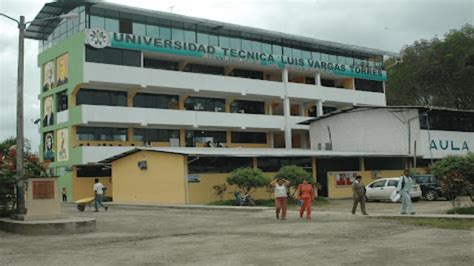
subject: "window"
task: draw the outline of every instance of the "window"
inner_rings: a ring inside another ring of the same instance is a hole
[[[136,107],[148,108],[169,109],[178,109],[179,107],[179,96],[175,95],[168,95],[152,94],[138,93],[134,98],[134,102],[133,106]]]
[[[203,145],[209,142],[217,144],[220,143],[226,143],[226,132],[224,131],[206,131],[196,130],[194,131],[186,131],[185,134],[186,147],[195,147],[197,143]]]
[[[210,98],[196,97],[188,97],[185,101],[184,106],[186,110],[202,111],[219,112],[225,112],[225,100],[223,99]]]
[[[194,64],[188,64],[184,69],[184,71],[189,72],[200,73],[207,74],[220,75],[224,75],[224,68],[222,67],[213,66]]]
[[[184,41],[184,31],[180,29],[174,28],[172,30],[172,39],[175,40],[180,41]]]
[[[335,87],[335,80],[325,79],[321,79],[321,85],[325,87]]]
[[[265,114],[265,106],[264,102],[253,101],[235,100],[231,105],[231,112],[234,113],[240,113],[259,114]]]
[[[110,32],[119,32],[119,21],[115,19],[107,18],[105,20],[105,29]]]
[[[363,79],[355,78],[355,86],[356,90],[367,91],[372,92],[376,92],[383,93],[384,91],[383,86],[383,82],[381,81],[367,80]]]
[[[159,38],[159,27],[154,25],[146,25],[146,32],[147,36],[154,38]]]
[[[364,161],[366,170],[397,170],[404,169],[405,167],[405,163],[403,158],[365,158]]]
[[[117,128],[95,127],[77,127],[76,135],[76,139],[80,141],[128,141],[128,128]]]
[[[138,51],[126,50],[110,48],[96,49],[86,45],[86,61],[89,62],[109,64],[123,65],[128,66],[132,66],[141,67],[141,53]]]
[[[194,160],[194,157],[189,159],[194,161],[188,164],[188,171],[190,174],[209,173],[228,173],[238,168],[245,167],[252,167],[252,158],[240,157],[201,157]]]
[[[94,28],[96,27],[104,29],[105,27],[105,18],[97,16],[91,15],[90,18],[90,28]]]
[[[171,70],[178,71],[179,67],[179,63],[178,62],[168,61],[161,60],[148,58],[144,58],[144,67],[147,68],[160,69],[167,70]]]
[[[257,167],[265,172],[275,172],[279,171],[282,166],[287,165],[294,165],[299,166],[303,168],[308,172],[312,173],[312,158],[306,157],[292,157],[288,158],[276,157],[258,157],[257,160]]]
[[[384,187],[386,180],[379,180],[381,181],[377,181],[371,184],[370,187],[375,188]]]
[[[441,111],[433,110],[428,113],[424,115],[420,115],[419,119],[421,129],[428,129],[428,120],[429,122],[429,129],[432,130],[455,131],[468,132],[474,132],[474,113],[464,112]],[[420,114],[425,111],[419,110]]]
[[[166,39],[170,40],[171,38],[171,29],[167,27],[160,27],[160,38],[162,39]]]
[[[184,31],[184,40],[185,42],[196,43],[196,33],[193,31]]]
[[[133,34],[135,35],[146,36],[146,29],[145,24],[137,23],[133,23]]]
[[[278,45],[272,45],[272,53],[276,55],[282,55],[282,47]]]
[[[62,91],[64,92],[61,92],[56,95],[57,103],[57,112],[60,112],[68,109],[68,98],[67,91]]]
[[[133,29],[132,22],[131,20],[124,19],[120,19],[119,22],[119,29],[120,33],[132,34],[133,33]]]
[[[179,139],[179,130],[161,129],[150,129],[137,128],[133,129],[133,133],[134,131],[133,139],[134,141],[147,142],[169,142],[171,138],[175,138]]]
[[[102,165],[98,166],[77,166],[76,175],[78,177],[111,177],[111,170],[110,166]]]
[[[263,72],[257,71],[248,70],[240,69],[234,69],[230,74],[229,72],[229,76],[240,77],[244,78],[257,79],[263,80]]]
[[[249,143],[266,144],[267,142],[267,134],[264,132],[232,132],[231,135],[232,143]]]
[[[387,184],[387,186],[397,187],[398,183],[398,180],[389,180]]]
[[[95,105],[118,106],[127,106],[127,93],[125,92],[106,91],[102,90],[86,89],[80,89],[77,95],[76,100],[77,105]]]
[[[197,33],[197,43],[199,44],[203,44],[208,45],[209,43],[209,35],[204,33]]]

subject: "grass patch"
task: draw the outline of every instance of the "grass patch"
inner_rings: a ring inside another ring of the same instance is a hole
[[[275,205],[275,200],[273,199],[256,199],[258,200],[254,200],[256,205],[256,206],[269,207],[274,207]],[[213,201],[208,203],[207,205],[215,205],[228,206],[232,206],[234,201],[235,200],[219,200],[217,201]],[[319,197],[313,202],[313,206],[317,206],[329,204],[329,202],[327,198]],[[288,200],[288,206],[296,206],[296,200]]]
[[[391,221],[395,221],[402,224],[419,226],[424,227],[428,227],[444,229],[465,230],[474,230],[474,220],[468,219],[447,219],[439,218],[435,219],[431,218],[414,218],[410,217],[405,218],[391,217],[384,217],[383,219],[389,220]]]
[[[461,214],[474,215],[474,207],[463,207],[461,208],[453,208],[447,211],[448,214]]]

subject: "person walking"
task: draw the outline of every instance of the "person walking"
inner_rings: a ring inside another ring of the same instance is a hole
[[[280,220],[280,210],[281,212],[281,220],[286,220],[287,214],[287,207],[288,189],[290,182],[282,178],[278,178],[273,180],[270,184],[274,187],[275,199],[275,204],[276,218]]]
[[[296,194],[298,200],[302,200],[303,201],[299,214],[300,214],[300,218],[303,218],[304,211],[306,210],[306,217],[308,220],[311,219],[311,215],[312,203],[314,199],[314,190],[313,185],[308,182],[308,178],[304,178],[303,183],[298,186]]]
[[[360,202],[360,208],[363,215],[368,215],[365,208],[365,204],[366,200],[365,195],[365,185],[362,181],[362,177],[359,175],[357,175],[352,185],[353,199],[353,203],[352,214],[356,213],[357,206]]]
[[[400,177],[397,186],[397,190],[400,194],[402,202],[401,210],[401,214],[406,214],[408,210],[408,212],[413,215],[417,213],[416,212],[412,204],[410,193],[411,190],[414,182],[411,176],[410,175],[409,170],[404,170],[404,174]]]
[[[95,212],[98,212],[99,210],[99,205],[105,209],[106,212],[108,209],[108,207],[103,205],[102,201],[104,192],[104,188],[105,188],[102,183],[99,182],[99,179],[95,179],[95,183],[93,187],[93,188],[95,195],[94,205],[95,207]]]

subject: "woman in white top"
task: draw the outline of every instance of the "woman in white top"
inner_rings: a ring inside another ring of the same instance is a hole
[[[282,214],[281,217],[282,220],[286,220],[287,212],[287,206],[288,188],[290,184],[290,182],[286,180],[281,178],[278,178],[273,180],[270,184],[274,187],[275,194],[275,198],[276,218],[280,220],[280,210]]]

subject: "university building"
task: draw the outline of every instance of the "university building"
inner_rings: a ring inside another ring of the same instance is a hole
[[[108,3],[71,2],[46,3],[35,18],[40,19],[70,13],[78,14],[78,18],[32,22],[26,32],[26,37],[39,41],[38,65],[41,69],[41,81],[39,93],[42,120],[40,149],[42,159],[50,162],[49,166],[53,174],[60,176],[59,185],[67,189],[70,198],[75,200],[90,195],[93,178],[98,177],[113,190],[113,161],[125,154],[151,151],[184,156],[187,177],[202,173],[227,173],[240,166],[260,167],[269,173],[277,171],[281,165],[290,163],[302,166],[319,178],[317,165],[324,165],[328,157],[364,157],[358,153],[332,153],[329,146],[323,153],[310,149],[309,125],[300,123],[311,118],[354,106],[385,106],[385,82],[387,78],[383,63],[384,56],[398,56],[384,51],[204,19]],[[407,156],[403,153],[381,153],[375,151],[367,156]],[[201,184],[218,182],[206,181],[202,176],[197,178]],[[135,161],[130,167],[138,167]]]

